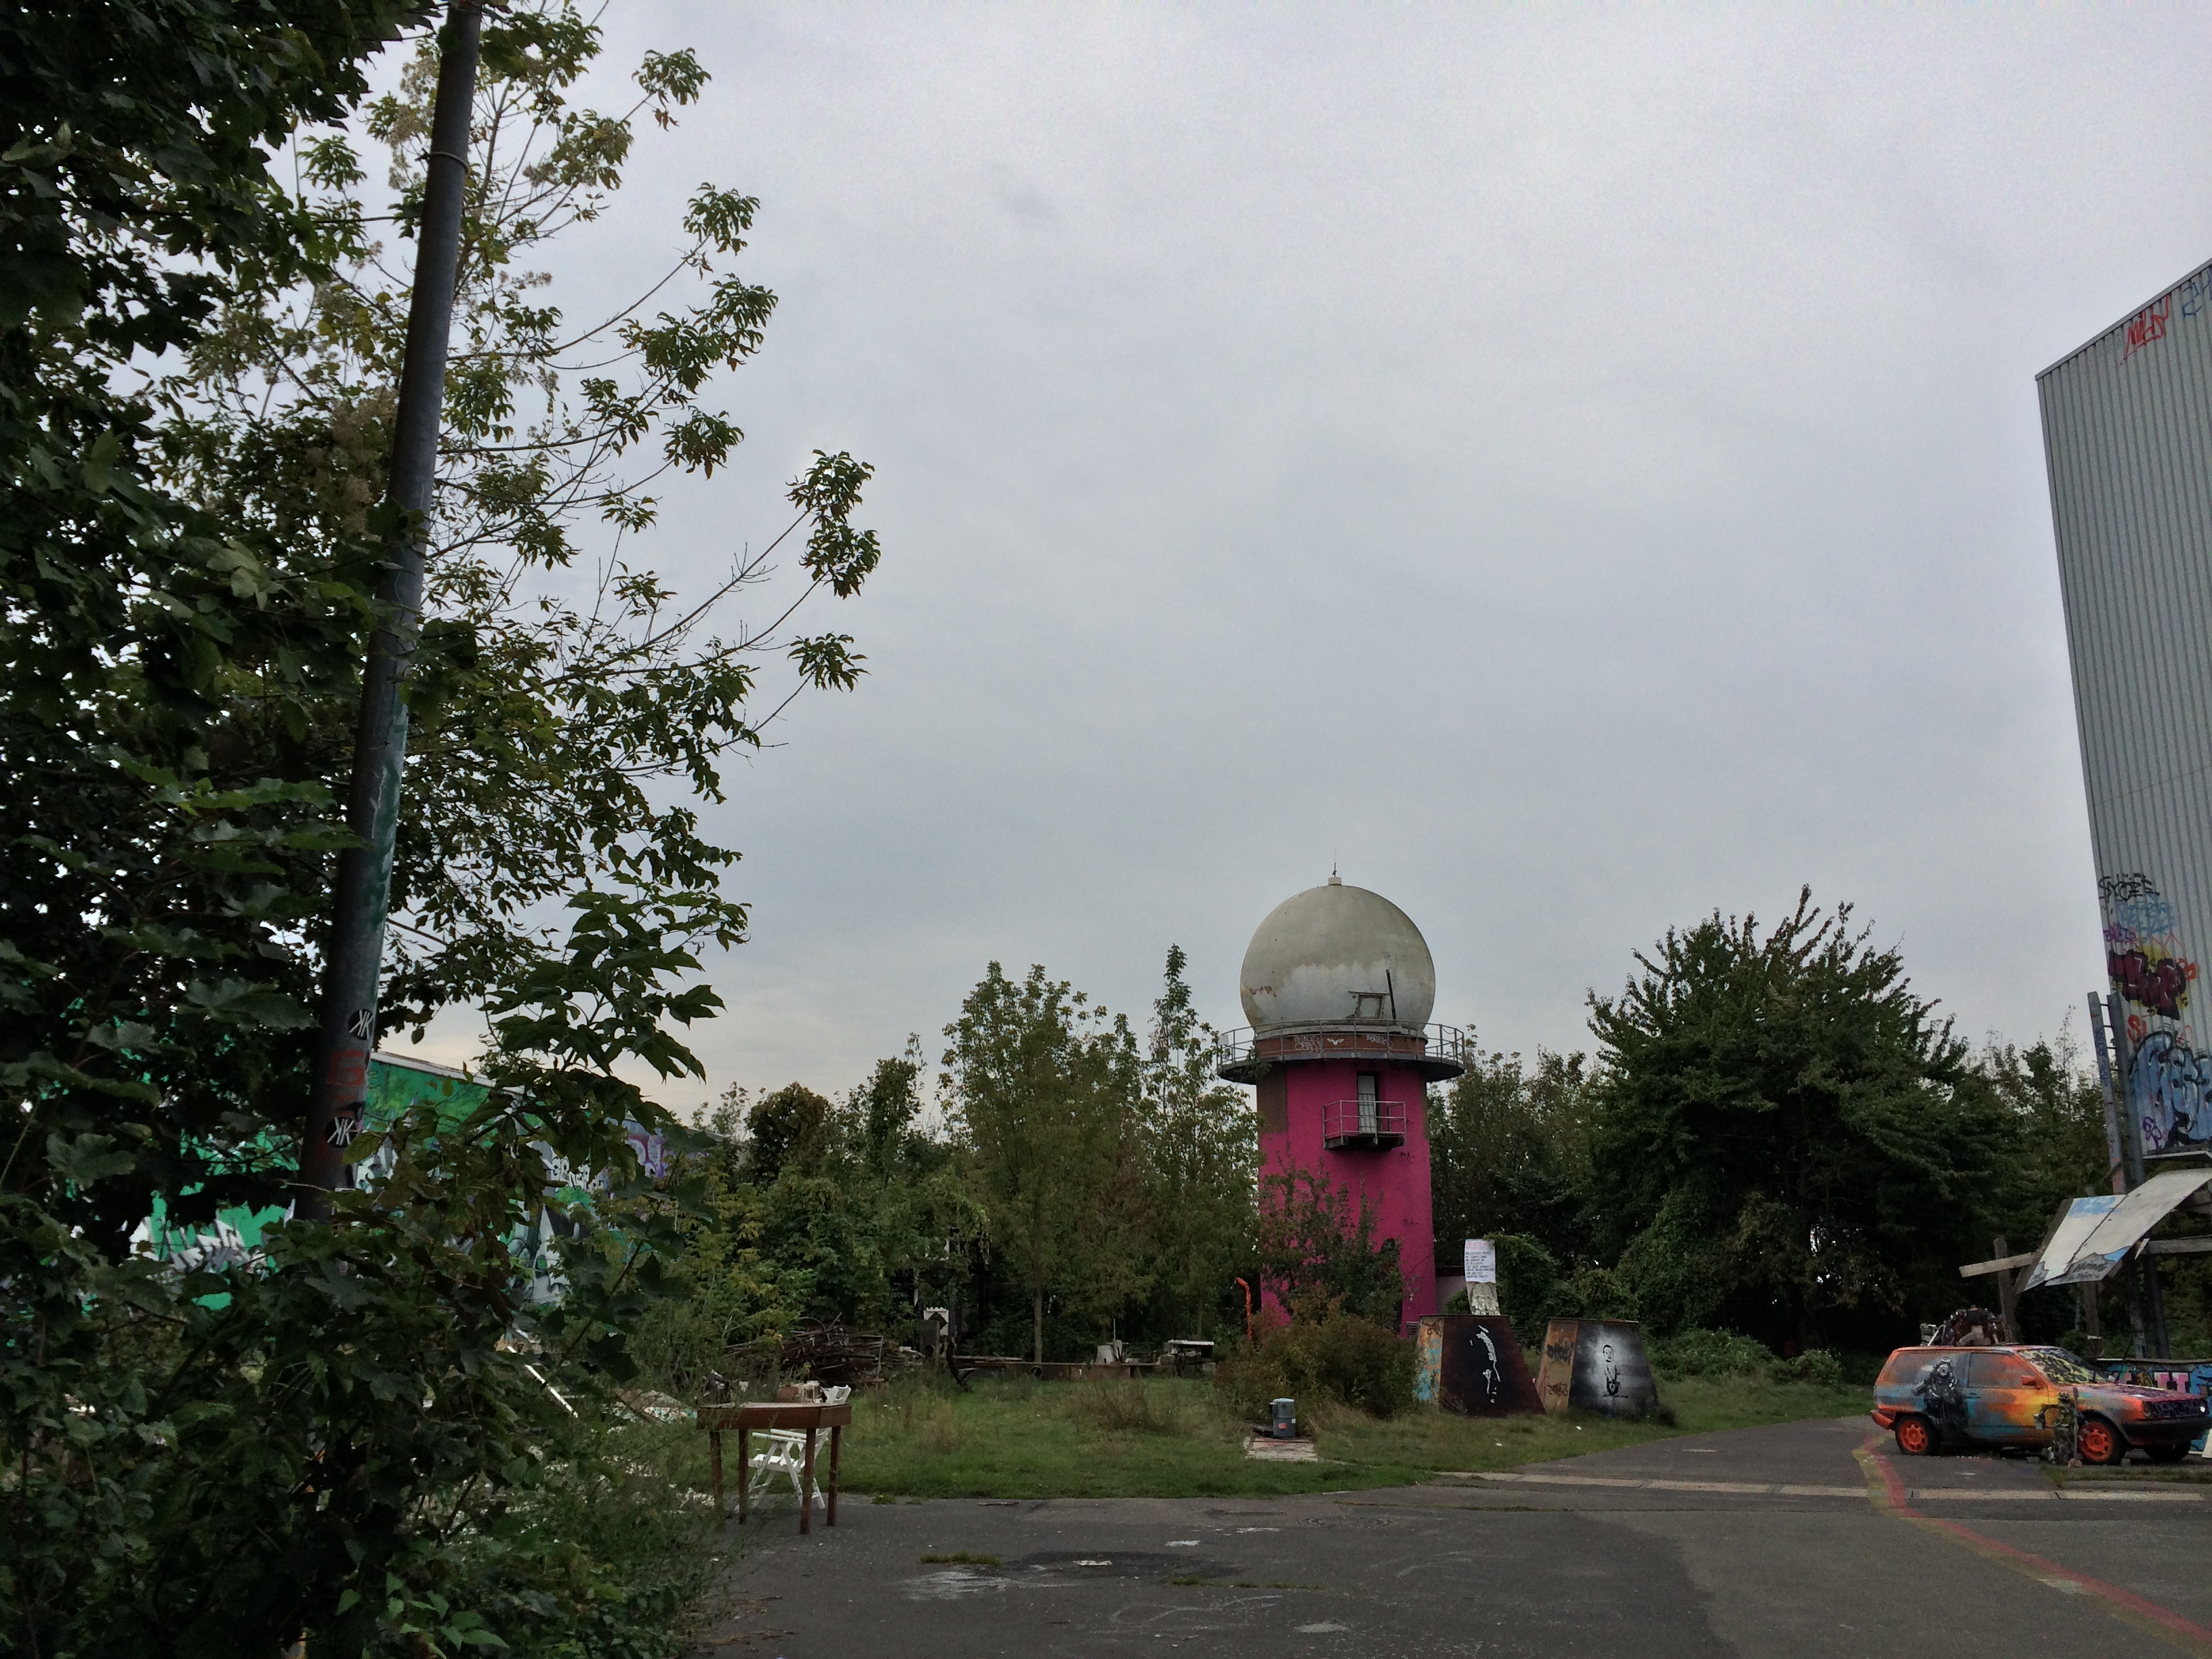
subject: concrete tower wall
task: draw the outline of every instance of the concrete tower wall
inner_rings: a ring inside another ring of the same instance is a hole
[[[1354,1208],[1364,1200],[1375,1214],[1376,1239],[1398,1239],[1407,1291],[1401,1322],[1437,1312],[1429,1146],[1425,1123],[1425,1085],[1419,1074],[1408,1066],[1344,1061],[1294,1065],[1262,1079],[1259,1086],[1262,1172],[1273,1176],[1298,1169],[1324,1174],[1338,1191],[1350,1194]],[[1357,1102],[1360,1072],[1376,1076],[1378,1100],[1405,1108],[1405,1140],[1397,1146],[1331,1148],[1325,1145],[1328,1114],[1340,1103]]]

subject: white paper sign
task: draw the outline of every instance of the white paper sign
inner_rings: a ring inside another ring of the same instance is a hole
[[[1470,1285],[1476,1284],[1495,1284],[1497,1280],[1497,1260],[1495,1244],[1490,1240],[1471,1239],[1465,1241],[1463,1255],[1464,1278]]]

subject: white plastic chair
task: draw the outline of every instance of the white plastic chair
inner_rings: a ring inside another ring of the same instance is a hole
[[[806,1435],[802,1431],[769,1429],[754,1431],[750,1438],[760,1449],[750,1453],[748,1502],[757,1504],[769,1492],[779,1474],[788,1478],[795,1502],[800,1496],[804,1481]],[[817,1506],[827,1504],[817,1480],[811,1496]]]

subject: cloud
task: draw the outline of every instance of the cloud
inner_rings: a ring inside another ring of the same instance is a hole
[[[611,58],[690,43],[717,77],[675,140],[642,134],[629,187],[570,274],[617,292],[703,175],[763,199],[747,272],[782,295],[767,352],[727,390],[749,437],[738,466],[673,498],[653,556],[696,580],[776,527],[777,486],[815,447],[849,448],[879,469],[865,514],[887,549],[882,572],[835,620],[871,659],[857,694],[804,700],[710,827],[747,851],[734,884],[754,906],[753,941],[712,967],[731,1012],[699,1033],[716,1083],[848,1085],[914,1030],[932,1036],[989,961],[1036,962],[1139,1014],[1171,940],[1186,945],[1202,1006],[1236,1024],[1236,969],[1250,929],[1276,901],[1341,867],[1413,915],[1438,958],[1439,1010],[1503,1047],[1582,1047],[1584,991],[1618,986],[1637,947],[1698,914],[1849,897],[1969,1031],[2051,1032],[2103,975],[2032,374],[2204,256],[2212,200],[2191,144],[2210,54],[2197,15],[1445,9],[868,7],[633,8],[609,16]]]

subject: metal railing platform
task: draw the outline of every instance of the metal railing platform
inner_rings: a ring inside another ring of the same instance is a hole
[[[1401,1101],[1346,1099],[1328,1103],[1323,1109],[1323,1146],[1332,1149],[1385,1148],[1403,1145],[1407,1137],[1407,1108]]]
[[[1277,1066],[1328,1060],[1373,1061],[1411,1066],[1430,1082],[1459,1077],[1476,1058],[1476,1046],[1461,1028],[1439,1024],[1415,1026],[1347,1021],[1324,1026],[1231,1030],[1216,1036],[1216,1063],[1218,1074],[1233,1081],[1251,1082]]]

